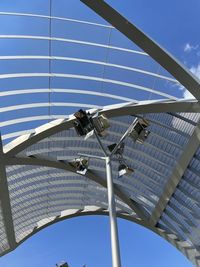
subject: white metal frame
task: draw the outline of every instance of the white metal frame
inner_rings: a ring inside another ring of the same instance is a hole
[[[4,152],[3,156],[4,160],[6,166],[13,165],[28,165],[45,166],[53,168],[61,169],[75,173],[75,169],[69,164],[60,162],[52,161],[48,159],[35,158],[33,157],[22,158],[16,155],[28,147],[39,141],[63,130],[68,129],[73,126],[74,117],[70,117],[72,118],[54,121],[53,121],[37,129],[35,129],[35,133],[26,135],[20,137],[8,144],[4,148]],[[100,114],[102,113],[107,115],[108,117],[123,116],[132,114],[132,115],[143,112],[171,112],[177,110],[182,112],[187,111],[193,112],[199,109],[199,103],[194,100],[192,101],[183,101],[177,102],[171,101],[163,101],[159,102],[149,101],[143,103],[137,104],[132,103],[106,107],[102,110],[98,110]],[[125,203],[134,211],[136,212],[138,220],[144,224],[147,227],[156,231],[157,227],[156,223],[157,221],[148,220],[145,213],[138,204],[127,198],[121,191],[115,183],[114,186],[115,195],[121,199]],[[101,185],[101,186],[106,187],[106,182],[94,172],[88,170],[87,177],[89,178]],[[13,249],[19,244],[11,243],[12,247],[10,248]],[[193,156],[192,152],[188,159],[188,161]],[[194,135],[198,136],[195,130]],[[96,110],[91,110],[91,112],[96,112]],[[8,227],[7,223],[5,227]],[[179,179],[182,177],[180,175]]]
[[[5,79],[21,77],[57,77],[81,79],[92,80],[126,86],[153,93],[170,99],[169,100],[132,102],[109,106],[103,108],[94,106],[91,107],[97,110],[90,111],[102,113],[111,118],[111,117],[149,113],[178,112],[200,112],[200,105],[199,101],[200,95],[200,82],[176,60],[168,53],[103,1],[99,0],[92,1],[88,0],[81,0],[107,20],[130,39],[142,48],[145,52],[142,52],[124,48],[72,39],[58,38],[42,36],[12,35],[0,35],[1,39],[24,39],[54,41],[65,42],[117,50],[147,56],[146,52],[166,69],[184,86],[197,98],[189,101],[183,100],[179,100],[168,94],[159,92],[142,86],[114,80],[110,80],[97,77],[57,73],[26,73],[4,74],[0,75],[0,79]],[[5,253],[14,249],[25,240],[32,235],[45,227],[60,220],[76,216],[95,214],[107,214],[107,211],[101,207],[90,208],[84,210],[68,211],[68,214],[64,216],[59,216],[45,225],[39,226],[19,242],[16,242],[9,196],[8,186],[5,169],[10,165],[20,165],[43,166],[60,169],[69,172],[75,173],[75,169],[68,163],[50,160],[49,158],[21,157],[18,154],[32,145],[54,134],[73,127],[74,117],[67,118],[63,115],[59,115],[57,120],[41,126],[39,128],[30,130],[31,132],[16,139],[3,147],[1,142],[0,153],[1,160],[0,169],[1,176],[0,183],[0,197],[6,231],[10,247]],[[117,184],[113,184],[115,196],[119,199],[132,210],[132,214],[122,211],[117,211],[117,216],[136,222],[152,230],[170,242],[184,253],[196,266],[200,266],[200,251],[198,247],[193,246],[185,241],[181,241],[179,236],[172,232],[168,232],[168,228],[159,225],[158,220],[161,216],[182,177],[184,172],[197,149],[199,143],[199,123],[198,123],[176,166],[150,219],[140,205],[130,199],[122,192]],[[66,60],[75,61],[92,64],[96,64],[138,72],[174,82],[173,78],[168,78],[164,76],[134,68],[84,59],[74,58],[54,57],[50,55],[48,57],[38,56],[32,57],[28,55],[24,56],[1,57],[2,60],[36,59],[59,60]],[[0,12],[0,15],[29,16],[40,18],[53,19],[69,21],[108,28],[112,29],[112,26],[62,18],[32,14],[3,12]],[[2,123],[1,127],[33,120],[51,119],[57,117],[47,116],[37,116],[37,117],[18,119]],[[87,174],[88,178],[105,188],[107,187],[105,179],[94,171],[89,170]],[[3,92],[0,96],[19,94],[32,93],[29,89],[17,91]],[[27,105],[15,106],[15,110],[19,109],[30,108],[41,106],[41,103]],[[13,137],[23,133],[23,131],[19,132],[6,134],[2,139]],[[105,94],[100,96],[109,97],[128,101],[133,99],[124,99],[119,96]],[[87,94],[93,94],[98,95],[98,93],[85,90],[80,92]],[[14,107],[9,107],[1,110],[1,112],[9,111]],[[72,92],[69,88],[61,92]],[[36,89],[38,93],[42,93],[42,89]],[[67,103],[55,103],[63,106]],[[80,93],[77,89],[72,93]],[[60,89],[51,89],[59,92]],[[74,107],[78,104],[74,102]],[[166,226],[171,223],[166,222]],[[109,164],[107,164],[109,173]]]

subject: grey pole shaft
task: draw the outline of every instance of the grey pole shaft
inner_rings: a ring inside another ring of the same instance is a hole
[[[105,157],[106,163],[107,184],[108,194],[108,203],[109,213],[110,223],[111,239],[112,259],[113,267],[121,267],[120,251],[119,246],[119,242],[117,225],[116,212],[115,198],[114,194],[113,185],[112,172],[111,165],[111,161],[110,157]]]

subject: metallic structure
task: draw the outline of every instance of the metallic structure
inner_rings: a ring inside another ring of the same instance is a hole
[[[200,102],[200,81],[157,44],[109,6],[102,0],[84,0],[79,2],[80,8],[88,6],[110,23],[92,22],[63,17],[56,13],[51,5],[48,14],[21,13],[16,11],[0,12],[0,19],[4,20],[8,19],[23,26],[6,32],[0,32],[0,45],[5,49],[0,56],[3,67],[0,74],[1,117],[0,182],[0,250],[1,256],[13,250],[28,238],[49,225],[68,218],[87,215],[108,215],[107,187],[104,161],[97,159],[102,155],[97,139],[91,136],[87,141],[77,135],[74,129],[75,116],[71,115],[80,108],[89,109],[91,114],[100,113],[109,118],[111,126],[108,130],[109,134],[101,139],[102,144],[106,146],[117,142],[135,118],[146,118],[149,122],[150,134],[144,144],[133,143],[130,138],[125,139],[124,157],[129,165],[135,170],[131,176],[118,177],[117,172],[118,164],[112,163],[113,185],[116,201],[116,216],[138,223],[151,230],[168,241],[178,249],[196,265],[200,267],[200,229],[199,225],[200,213]],[[91,159],[88,171],[85,176],[79,175],[70,163],[79,153],[94,154],[96,158]],[[187,90],[195,97],[190,100],[183,99],[183,92]],[[30,22],[32,27],[26,27]],[[13,41],[16,47],[13,51]]]

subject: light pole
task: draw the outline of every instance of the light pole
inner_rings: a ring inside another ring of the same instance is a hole
[[[116,215],[116,207],[114,191],[113,187],[112,166],[112,159],[114,155],[124,140],[131,132],[135,125],[137,121],[137,119],[135,119],[131,125],[128,128],[114,148],[112,152],[108,154],[103,145],[95,129],[94,130],[94,134],[104,155],[103,157],[87,154],[78,153],[78,155],[90,158],[95,158],[100,159],[105,161],[106,169],[107,184],[108,198],[108,205],[110,224],[111,245],[112,255],[112,261],[113,267],[121,267],[120,251],[119,242],[118,231]]]
[[[110,224],[111,246],[112,254],[112,259],[113,267],[121,267],[120,251],[119,244],[118,231],[116,215],[116,209],[114,192],[113,185],[112,170],[111,161],[111,157],[106,154],[105,157],[100,157],[88,154],[78,153],[81,156],[92,158],[100,159],[105,161],[106,169],[107,182],[108,200],[108,205]]]
[[[116,215],[116,207],[114,191],[113,187],[112,166],[111,166],[114,155],[118,156],[119,163],[120,163],[118,171],[119,171],[119,176],[133,172],[133,170],[126,165],[123,158],[124,140],[128,136],[134,141],[142,144],[149,135],[149,131],[145,129],[149,126],[148,121],[142,118],[140,119],[136,118],[131,124],[122,136],[117,144],[112,144],[108,146],[109,152],[105,149],[103,144],[99,136],[104,136],[105,130],[110,126],[107,119],[103,114],[99,115],[97,113],[93,116],[85,111],[80,110],[73,115],[78,119],[74,122],[74,126],[76,131],[79,136],[85,136],[85,141],[94,134],[103,153],[103,157],[89,154],[78,153],[78,155],[83,157],[100,159],[105,161],[106,169],[107,186],[108,198],[108,205],[110,224],[111,245],[112,255],[112,267],[121,267],[120,251],[119,244],[118,231]],[[79,158],[73,163],[77,170],[77,173],[84,175],[86,173],[88,165],[88,160]]]
[[[107,180],[108,200],[109,215],[110,223],[111,244],[112,252],[112,257],[113,267],[121,267],[120,250],[119,244],[118,231],[116,215],[116,209],[114,192],[113,187],[112,169],[111,164],[111,157],[107,156],[109,157],[105,157],[106,167]]]

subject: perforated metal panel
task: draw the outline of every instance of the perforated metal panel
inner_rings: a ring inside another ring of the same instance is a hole
[[[104,161],[90,158],[88,171],[85,176],[78,175],[69,162],[78,156],[79,152],[102,156],[102,152],[94,136],[87,140],[77,135],[73,127],[74,118],[73,113],[79,109],[90,109],[91,113],[105,114],[109,119],[111,126],[106,137],[101,139],[104,147],[117,142],[136,117],[148,119],[150,134],[143,144],[134,143],[128,136],[125,140],[124,158],[129,166],[134,169],[133,175],[118,177],[118,161],[114,160],[112,164],[117,211],[118,216],[138,223],[150,229],[170,242],[187,256],[195,265],[200,266],[200,228],[199,224],[200,216],[200,152],[199,148],[200,124],[200,108],[198,100],[182,100],[184,87],[144,51],[129,40],[113,27],[95,16],[91,18],[89,14],[85,17],[77,18],[63,12],[70,1],[56,1],[49,11],[49,1],[44,1],[39,14],[36,7],[40,1],[36,0],[27,5],[24,1],[24,11],[10,5],[10,10],[5,12],[0,5],[0,23],[5,26],[0,29],[0,58],[3,67],[0,71],[1,120],[0,124],[3,143],[1,154],[1,174],[0,185],[2,189],[0,196],[0,254],[2,255],[14,249],[27,238],[45,227],[62,219],[89,214],[108,214],[105,165]],[[188,79],[198,86],[188,90],[198,96],[199,82],[181,66],[176,65],[180,67],[177,76],[182,77],[184,82]],[[78,9],[82,11],[83,5],[79,0]]]

